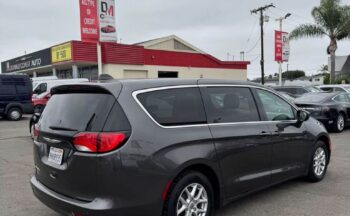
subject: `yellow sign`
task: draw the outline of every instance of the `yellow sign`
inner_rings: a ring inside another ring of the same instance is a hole
[[[56,63],[66,61],[72,60],[72,50],[71,43],[64,43],[66,44],[59,45],[51,48],[52,59],[52,63]]]

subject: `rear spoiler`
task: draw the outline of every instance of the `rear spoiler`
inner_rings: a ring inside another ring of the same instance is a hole
[[[122,87],[120,83],[107,84],[101,85],[97,84],[93,84],[89,83],[91,84],[74,84],[62,85],[54,87],[51,90],[51,95],[60,94],[81,93],[102,94],[110,94],[116,96],[114,97],[118,97]]]

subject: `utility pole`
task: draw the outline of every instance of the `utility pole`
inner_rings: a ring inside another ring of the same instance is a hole
[[[287,19],[287,18],[292,15],[289,13],[288,13],[283,17],[278,18],[275,20],[279,22],[279,31],[282,32],[282,24],[283,20]],[[282,61],[277,62],[279,63],[279,86],[282,86],[282,70],[283,58]],[[288,69],[288,64],[287,67]]]
[[[264,24],[264,11],[269,8],[272,7],[276,7],[272,4],[270,4],[265,6],[257,8],[258,9],[251,10],[251,13],[257,14],[259,11],[260,15],[260,19],[261,37],[261,58],[260,62],[261,66],[261,78],[262,84],[263,86],[265,82],[264,75],[265,75],[264,70],[264,28],[263,30]]]

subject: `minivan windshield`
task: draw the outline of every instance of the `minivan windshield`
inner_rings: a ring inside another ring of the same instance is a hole
[[[101,131],[108,115],[112,107],[115,102],[115,98],[111,95],[107,94],[89,94],[75,93],[73,94],[58,94],[52,96],[43,112],[40,126],[42,130],[46,131],[53,130],[76,131]]]

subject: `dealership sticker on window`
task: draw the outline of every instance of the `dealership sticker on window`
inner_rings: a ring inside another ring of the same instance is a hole
[[[72,60],[72,50],[71,43],[67,43],[60,45],[54,47],[53,46],[51,50],[52,56],[52,63],[56,63],[61,62]]]

